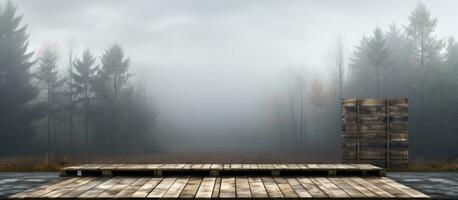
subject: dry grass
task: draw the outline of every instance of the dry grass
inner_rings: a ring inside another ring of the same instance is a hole
[[[410,163],[409,167],[406,171],[422,172],[431,171],[458,171],[458,159],[448,159],[432,161],[424,161],[423,159],[419,158],[414,163]]]

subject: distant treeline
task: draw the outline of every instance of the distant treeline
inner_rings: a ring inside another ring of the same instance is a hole
[[[272,112],[271,131],[277,133],[280,151],[290,150],[315,153],[335,158],[340,150],[340,104],[342,98],[409,98],[409,137],[411,158],[452,158],[458,155],[458,44],[453,37],[439,38],[435,35],[437,19],[432,17],[425,5],[420,2],[408,17],[408,24],[385,27],[376,27],[370,35],[363,37],[350,55],[346,56],[345,48],[341,38],[326,53],[329,81],[324,81],[312,73],[298,69],[288,70],[285,86],[270,101]],[[16,15],[16,8],[11,1],[0,5],[0,154],[7,155],[14,153],[49,152],[134,153],[154,150],[152,134],[157,112],[151,100],[143,89],[131,83],[130,62],[120,45],[114,44],[99,57],[94,55],[88,50],[79,53],[71,42],[67,45],[64,52],[60,52],[56,46],[49,44],[34,52],[28,49],[28,35],[26,26],[21,25],[21,16]]]
[[[377,26],[369,36],[363,37],[347,60],[341,38],[330,49],[326,57],[329,62],[329,86],[323,81],[309,77],[307,73],[296,69],[289,72],[289,89],[273,101],[276,125],[280,131],[282,138],[286,138],[285,146],[291,148],[295,146],[310,151],[321,148],[323,144],[334,151],[340,151],[340,98],[409,98],[409,137],[411,158],[432,158],[437,159],[458,157],[458,44],[452,36],[445,38],[438,38],[435,34],[437,19],[432,16],[424,4],[419,3],[408,17],[409,24],[402,26],[393,24],[385,29]]]
[[[402,28],[393,24],[384,31],[380,28],[376,28],[371,36],[363,38],[353,54],[348,67],[349,71],[349,76],[345,90],[346,96],[353,97],[409,98],[409,115],[410,147],[412,156],[417,157],[434,158],[458,157],[458,48],[458,44],[452,36],[445,38],[438,38],[435,34],[436,27],[438,20],[431,15],[424,4],[419,3],[408,18],[410,23]]]
[[[27,27],[21,25],[22,16],[16,16],[16,8],[12,1],[0,5],[0,154],[7,155],[18,153],[53,152],[57,153],[64,152],[74,153],[87,152],[114,153],[128,153],[148,150],[152,149],[151,144],[152,127],[157,115],[150,99],[140,87],[135,87],[128,81],[131,75],[129,71],[130,61],[125,55],[120,45],[114,44],[102,54],[99,61],[87,48],[79,58],[73,44],[69,43],[63,57],[55,45],[46,45],[35,53],[29,51]],[[65,60],[65,65],[61,66],[59,60]],[[59,69],[66,69],[63,74]]]

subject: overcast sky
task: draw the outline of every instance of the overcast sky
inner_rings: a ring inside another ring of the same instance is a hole
[[[115,42],[123,46],[127,55],[131,58],[135,78],[142,81],[145,87],[153,94],[161,113],[161,121],[171,123],[177,129],[203,133],[230,132],[229,128],[242,127],[258,126],[266,122],[262,120],[258,121],[246,120],[255,118],[264,112],[263,107],[266,98],[271,95],[274,79],[289,66],[305,66],[310,70],[315,70],[317,74],[325,72],[324,63],[326,50],[339,36],[343,39],[348,56],[363,35],[369,35],[377,25],[386,31],[389,24],[395,23],[401,26],[407,25],[407,17],[416,5],[417,0],[347,0],[343,1],[337,0],[294,1],[290,0],[263,1],[247,0],[117,0],[16,0],[20,13],[24,14],[23,23],[28,25],[31,50],[38,49],[44,42],[49,41],[61,44],[70,39],[75,41],[81,50],[87,47],[98,55],[105,49]],[[434,16],[438,16],[437,36],[444,37],[451,35],[458,36],[457,11],[458,1],[431,0],[423,1]]]

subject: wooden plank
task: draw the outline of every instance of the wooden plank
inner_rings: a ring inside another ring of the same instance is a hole
[[[231,165],[229,164],[224,164],[223,167],[224,170],[230,170],[231,169]]]
[[[359,198],[366,197],[365,195],[360,192],[351,185],[342,180],[342,178],[328,178],[330,181],[339,187],[347,193],[350,197],[355,198]]]
[[[221,164],[212,164],[211,169],[220,170],[224,169],[223,168],[223,165]]]
[[[383,177],[380,179],[379,180],[386,184],[391,186],[392,187],[397,188],[397,189],[414,198],[429,198],[429,196],[417,191],[406,186],[402,184],[396,182],[386,177]]]
[[[94,198],[103,192],[112,187],[125,178],[119,177],[114,177],[116,178],[112,178],[102,183],[78,196],[78,198]]]
[[[109,179],[107,178],[97,178],[99,179],[94,179],[88,183],[81,186],[71,191],[64,194],[65,195],[60,196],[60,198],[74,198],[95,187],[103,183]]]
[[[121,191],[115,196],[118,198],[125,198],[130,197],[141,187],[147,183],[150,179],[151,178],[140,178],[138,179],[127,187]]]
[[[105,165],[103,164],[86,164],[80,169],[89,170],[96,170],[101,168]]]
[[[147,181],[147,182],[131,195],[131,197],[138,198],[143,198],[147,196],[163,179],[164,178],[152,178]]]
[[[312,181],[314,183],[323,191],[330,197],[335,198],[349,198],[350,196],[337,186],[327,179],[325,178],[320,178],[316,177],[318,178],[310,178]]]
[[[192,164],[187,164],[181,169],[188,170],[192,168]]]
[[[210,169],[212,164],[203,164],[201,169],[208,169],[206,170]]]
[[[182,198],[194,198],[202,181],[202,178],[200,177],[192,177],[188,182],[187,184],[183,190],[179,197]]]
[[[210,198],[212,197],[212,193],[214,189],[216,178],[212,177],[205,177],[200,185],[200,186],[196,194],[195,198]]]
[[[231,164],[231,170],[237,170],[242,169],[242,164]]]
[[[274,179],[271,177],[261,177],[262,181],[268,194],[269,198],[282,198],[284,197],[280,189],[277,184],[276,184]]]
[[[61,170],[68,171],[73,171],[78,170],[85,166],[84,164],[82,165],[78,165],[66,167]]]
[[[312,197],[317,198],[325,198],[329,196],[327,195],[316,185],[308,178],[306,177],[296,177],[296,178],[301,184],[308,192]]]
[[[239,198],[251,198],[251,193],[249,184],[248,179],[247,177],[236,177],[236,197]]]
[[[291,186],[287,181],[285,178],[281,177],[275,177],[274,179],[278,186],[282,192],[284,197],[287,198],[297,198],[298,196],[294,190]]]
[[[370,178],[365,178],[365,180],[372,184],[377,186],[381,189],[388,192],[396,197],[405,198],[410,197],[409,195],[401,191],[396,188],[389,185],[379,180],[380,178],[376,177],[378,178],[372,177],[368,177]]]
[[[319,168],[317,164],[307,164],[307,168],[310,169],[319,169]]]
[[[263,183],[261,179],[262,178],[256,177],[249,177],[248,179],[250,187],[251,194],[253,198],[268,198],[268,195]]]
[[[308,169],[308,165],[306,164],[298,164],[298,166],[302,169]]]
[[[385,191],[370,183],[366,181],[365,180],[358,177],[354,177],[356,178],[351,178],[356,182],[357,182],[363,186],[370,190],[376,194],[380,197],[385,198],[391,198],[395,197],[391,194]]]
[[[177,164],[165,164],[160,167],[158,168],[163,169],[176,169]]]
[[[70,184],[82,178],[71,178],[69,179],[64,179],[56,181],[54,181],[50,183],[39,186],[40,187],[32,188],[27,190],[11,196],[11,198],[21,198],[34,197],[38,197],[46,194],[54,190],[64,186],[68,184]]]
[[[222,180],[221,177],[217,177],[219,178],[216,178],[215,184],[213,189],[212,198],[218,198],[220,193],[221,181]]]
[[[285,178],[288,183],[294,190],[298,197],[303,198],[309,198],[313,196],[302,186],[302,185],[296,178],[292,177],[289,177]]]
[[[249,164],[242,164],[242,169],[251,169],[251,165]]]
[[[235,184],[235,177],[223,177],[221,183],[220,192],[219,197],[222,198],[234,198],[236,197]]]
[[[260,169],[268,169],[269,168],[267,164],[257,164],[259,170]]]
[[[165,194],[167,191],[176,180],[178,178],[174,177],[167,177],[169,178],[164,178],[147,196],[149,198],[162,198]]]
[[[125,166],[125,164],[107,164],[99,168],[101,170],[112,170],[117,168],[118,167]]]
[[[365,187],[351,179],[352,178],[342,178],[343,181],[350,185],[361,193],[365,196],[370,198],[374,198],[378,197],[378,195],[374,193]]]
[[[296,164],[286,164],[288,168],[288,169],[293,170],[301,169],[301,167],[300,167]]]
[[[96,197],[101,198],[111,198],[118,194],[120,192],[127,187],[132,183],[136,181],[139,178],[125,178],[117,184],[107,190],[103,192]]]
[[[177,179],[167,191],[163,197],[164,198],[178,198],[185,187],[190,178],[191,177],[179,177],[181,178],[177,178]]]
[[[285,164],[272,164],[275,169],[288,169],[287,165]]]
[[[160,168],[163,164],[147,164],[146,167],[148,169],[156,169]]]
[[[178,164],[174,167],[177,169],[182,169],[187,165],[185,164]]]
[[[54,198],[59,197],[65,194],[66,193],[71,191],[95,179],[94,177],[85,177],[76,181],[59,188],[56,189],[49,193],[43,195],[40,197],[50,198]]]
[[[147,169],[147,164],[130,164],[128,165],[127,165],[123,167],[119,167],[118,169],[131,170],[129,171],[139,170],[143,170]]]
[[[274,168],[273,164],[265,164],[267,170],[268,169],[274,169]]]
[[[191,169],[194,170],[198,170],[202,169],[203,165],[204,164],[192,164],[192,165]]]

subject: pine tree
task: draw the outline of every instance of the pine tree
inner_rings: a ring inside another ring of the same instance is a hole
[[[91,82],[96,74],[97,70],[95,63],[95,59],[89,50],[85,50],[81,59],[77,60],[74,64],[75,72],[71,73],[74,81],[72,88],[73,87],[77,97],[78,104],[82,107],[82,111],[84,120],[84,141],[85,149],[87,149],[88,141],[88,134],[89,112],[90,106],[91,90],[90,86]]]
[[[33,103],[33,99],[38,96],[38,89],[31,83],[32,76],[30,69],[34,62],[30,60],[34,52],[27,52],[28,46],[28,35],[26,32],[27,26],[20,26],[22,16],[16,16],[16,8],[10,0],[5,4],[0,4],[0,146],[2,152],[6,152],[12,148],[18,149],[17,145],[21,144],[35,132],[31,123],[41,117],[42,105]]]
[[[51,144],[51,130],[53,126],[55,134],[55,125],[51,125],[55,122],[56,118],[56,114],[60,107],[59,99],[61,95],[58,90],[62,84],[64,80],[58,80],[58,74],[57,67],[58,56],[54,49],[48,47],[42,50],[42,54],[39,59],[39,65],[37,73],[37,77],[40,81],[40,84],[43,85],[44,96],[46,97],[46,109],[47,123],[47,127],[48,149]],[[54,133],[54,143],[56,140],[56,136]]]
[[[443,47],[443,43],[441,40],[437,40],[433,34],[436,28],[437,22],[437,18],[432,18],[431,15],[424,4],[419,3],[411,14],[408,18],[410,23],[406,28],[406,32],[411,46],[414,50],[414,54],[415,58],[413,64],[419,66],[422,75],[425,71],[425,66],[434,62],[438,60],[440,52]]]
[[[425,140],[412,141],[411,145],[414,149],[419,146],[424,145],[428,142],[428,144],[437,143],[436,137],[432,137],[432,132],[436,132],[440,133],[444,132],[442,124],[446,121],[439,118],[445,109],[443,101],[447,92],[442,92],[445,85],[443,69],[443,62],[441,52],[444,47],[443,41],[437,38],[434,34],[437,23],[437,18],[433,18],[424,4],[419,3],[408,18],[410,23],[406,28],[407,39],[412,50],[410,61],[410,67],[412,76],[410,84],[410,98],[413,99],[411,108],[412,120],[412,124],[416,124],[411,130]]]
[[[66,101],[65,110],[68,116],[67,115],[67,119],[69,126],[68,130],[69,136],[69,141],[70,149],[73,145],[74,131],[74,118],[76,106],[75,97],[75,92],[73,86],[73,68],[74,62],[75,44],[73,40],[69,40],[67,44],[66,50],[68,62],[68,72],[66,94],[67,98]]]
[[[357,49],[353,54],[349,67],[352,74],[351,79],[353,86],[351,87],[363,87],[361,91],[357,94],[371,94],[370,91],[373,91],[371,87],[375,87],[376,95],[378,98],[380,95],[380,83],[384,72],[391,66],[392,62],[391,53],[387,43],[386,37],[385,37],[380,28],[376,28],[373,33],[373,36],[369,37],[364,37],[361,41]],[[374,86],[372,86],[373,81],[375,80]]]
[[[117,132],[121,117],[122,114],[119,109],[122,104],[121,99],[126,95],[129,88],[127,84],[129,76],[128,71],[130,61],[129,58],[125,58],[123,50],[119,45],[115,44],[106,51],[102,57],[102,66],[100,70],[98,70],[96,78],[93,83],[93,86],[97,103],[98,115],[105,115],[98,117],[98,128],[104,133],[108,133],[110,144],[114,151],[116,151],[119,138]]]
[[[385,37],[384,36],[380,28],[377,27],[374,31],[374,33],[373,37],[368,40],[367,43],[367,53],[366,51],[367,60],[372,67],[375,68],[376,90],[376,97],[379,98],[380,96],[380,84],[381,72],[382,68],[384,68],[388,67],[391,61],[390,60],[390,52],[387,46]]]

